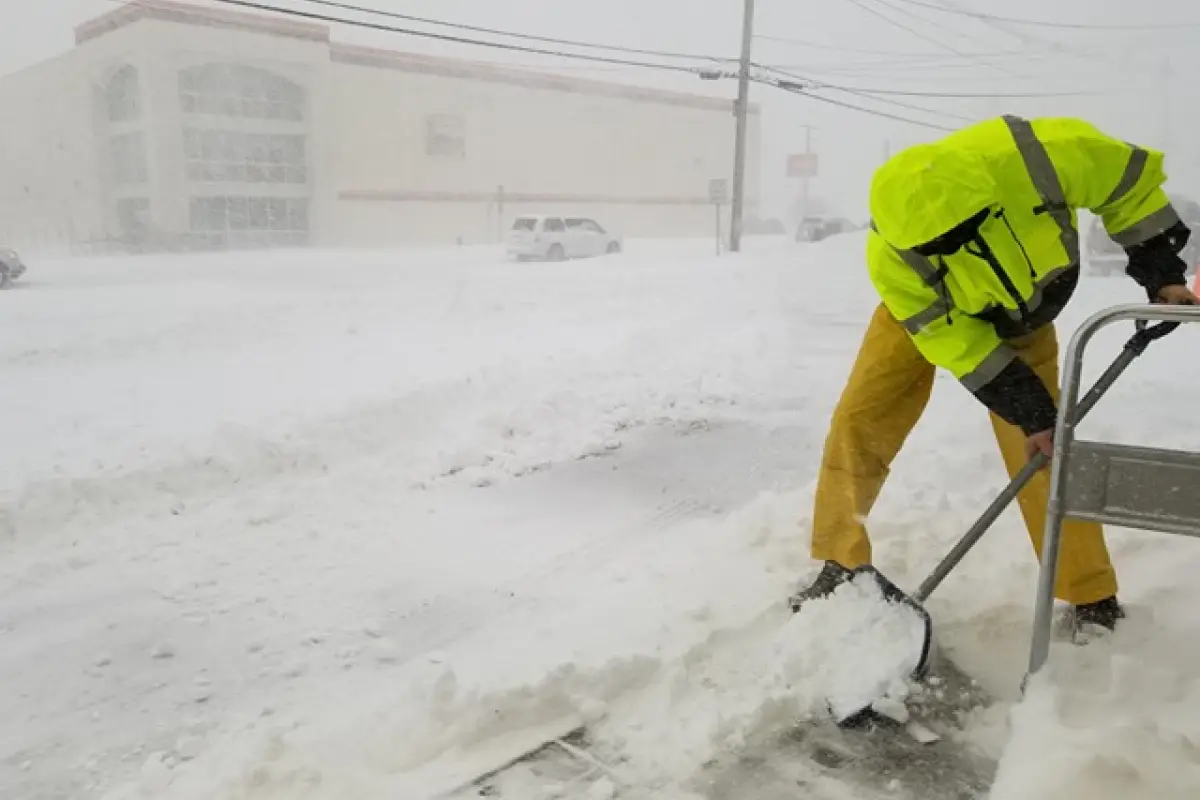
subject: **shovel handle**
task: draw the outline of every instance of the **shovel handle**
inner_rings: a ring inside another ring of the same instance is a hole
[[[1126,348],[1137,348],[1139,356],[1151,342],[1162,338],[1177,329],[1182,323],[1175,321],[1162,321],[1150,326],[1146,319],[1137,319],[1135,323],[1136,332],[1126,345]]]
[[[943,559],[912,596],[919,603],[924,602],[973,547],[1031,479],[1050,462],[1050,458],[1040,451],[1024,466]],[[1074,423],[1081,421],[1090,411],[1131,363],[1146,350],[1150,343],[1169,334],[1182,323],[1176,322],[1162,322],[1149,326],[1142,320],[1137,320],[1135,334],[1128,340],[1120,354],[1079,402]]]

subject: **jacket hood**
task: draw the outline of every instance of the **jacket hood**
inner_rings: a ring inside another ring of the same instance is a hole
[[[970,218],[996,201],[996,185],[985,159],[975,152],[944,143],[916,145],[898,153],[877,170],[871,184],[869,205],[873,223],[878,233],[893,247],[904,250],[929,242]]]

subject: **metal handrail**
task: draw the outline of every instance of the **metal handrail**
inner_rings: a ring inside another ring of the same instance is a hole
[[[1061,527],[1065,515],[1063,510],[1068,471],[1067,466],[1076,425],[1079,421],[1078,409],[1083,357],[1086,347],[1100,329],[1117,322],[1133,320],[1139,323],[1139,331],[1145,322],[1158,322],[1161,336],[1183,323],[1200,322],[1200,307],[1139,304],[1129,304],[1110,307],[1095,314],[1083,322],[1073,335],[1066,350],[1063,367],[1060,406],[1056,423],[1048,502],[1035,609],[1028,677],[1039,671],[1048,659],[1052,627],[1054,592],[1061,541]],[[1143,345],[1148,344],[1155,336],[1147,336]]]

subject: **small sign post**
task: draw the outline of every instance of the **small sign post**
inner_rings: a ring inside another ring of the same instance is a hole
[[[496,190],[495,201],[497,212],[497,226],[498,240],[503,244],[504,238],[504,216],[505,194],[505,186],[499,185]]]
[[[721,178],[714,178],[709,180],[709,200],[715,208],[715,231],[716,253],[720,255],[722,248],[722,234],[721,207],[728,202],[728,196],[729,188],[727,179]]]

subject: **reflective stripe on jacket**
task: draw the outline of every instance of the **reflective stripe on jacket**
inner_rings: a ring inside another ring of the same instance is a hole
[[[1132,145],[1106,135],[1085,121],[1067,118],[1025,120],[1007,115],[972,125],[930,145],[920,145],[897,154],[876,173],[871,190],[872,227],[867,243],[869,276],[886,306],[905,326],[924,357],[947,370],[973,391],[994,379],[1016,355],[1002,339],[1005,319],[1015,328],[1044,325],[1057,314],[1073,283],[1080,263],[1077,209],[1085,208],[1100,216],[1109,235],[1122,247],[1134,246],[1166,230],[1180,220],[1162,187],[1166,179],[1161,152]],[[985,210],[990,210],[979,231],[986,245],[986,259],[964,247],[951,255],[927,258],[912,250]],[[1056,296],[1048,303],[1044,293]]]

